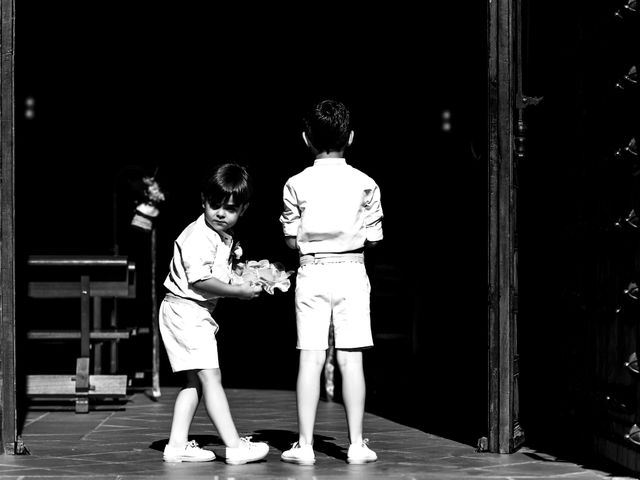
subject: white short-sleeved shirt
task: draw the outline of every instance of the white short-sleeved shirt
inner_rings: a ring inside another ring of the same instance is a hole
[[[230,281],[231,268],[230,261],[231,249],[233,241],[232,236],[223,232],[218,233],[206,224],[203,213],[199,218],[186,227],[174,242],[174,249],[169,271],[164,284],[168,291],[176,296],[201,302],[206,302],[208,308],[212,311],[219,298],[210,293],[192,288],[193,284],[198,281],[214,277],[226,283]]]
[[[382,222],[383,215],[379,188],[375,181],[359,170],[347,164],[345,158],[324,158],[315,160],[314,164],[286,181],[283,191],[284,208],[280,220],[285,236],[296,237],[301,255],[313,253],[336,253],[352,251],[363,247],[366,241],[378,241],[383,239]]]

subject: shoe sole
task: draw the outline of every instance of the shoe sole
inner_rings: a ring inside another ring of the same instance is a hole
[[[187,457],[163,457],[163,461],[169,463],[174,463],[189,462],[193,463],[200,462],[209,462],[215,460],[216,456],[209,459],[185,458]]]
[[[284,458],[281,457],[281,461],[288,463],[291,463],[299,465],[314,465],[316,461],[315,459],[311,460],[290,459]]]
[[[266,458],[266,455],[263,457],[253,459],[243,460],[231,460],[225,459],[225,463],[231,465],[240,465],[248,463],[260,461]]]
[[[347,458],[347,463],[350,464],[355,464],[353,465],[370,463],[377,461],[377,458],[373,459],[351,459]]]

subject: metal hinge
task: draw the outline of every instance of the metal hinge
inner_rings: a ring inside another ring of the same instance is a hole
[[[518,94],[516,100],[516,108],[521,109],[525,108],[529,106],[534,106],[539,104],[543,99],[543,97],[529,97],[524,95]]]

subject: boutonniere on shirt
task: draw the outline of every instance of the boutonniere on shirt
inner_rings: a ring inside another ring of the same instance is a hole
[[[231,247],[230,263],[233,269],[236,269],[243,255],[243,251],[241,245],[239,241],[234,241]]]
[[[243,251],[241,245],[239,241],[236,241],[232,248],[232,255],[236,260],[240,260],[243,254]]]

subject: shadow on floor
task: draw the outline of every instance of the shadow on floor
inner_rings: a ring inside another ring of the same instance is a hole
[[[261,430],[256,430],[252,438],[255,441],[261,441],[266,442],[271,446],[282,452],[290,448],[292,444],[298,440],[298,436],[297,432],[286,430],[281,430],[263,429]],[[346,448],[338,446],[334,442],[337,438],[318,434],[315,434],[313,446],[315,451],[336,459],[346,461],[347,456],[346,452]]]

